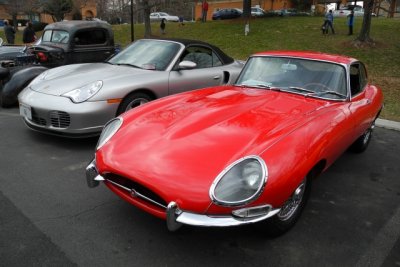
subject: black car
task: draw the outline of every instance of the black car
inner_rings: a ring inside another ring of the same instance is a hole
[[[243,12],[241,10],[237,9],[221,9],[213,13],[212,19],[215,20],[228,19],[232,19],[241,17]]]
[[[19,54],[11,54],[16,59],[12,59],[9,54],[4,53],[4,57],[0,59],[1,66],[0,75],[0,105],[3,107],[9,107],[17,104],[17,94],[34,78],[46,69],[69,64],[82,63],[102,62],[117,52],[114,42],[114,35],[110,24],[102,21],[65,21],[54,23],[46,26],[41,37],[41,42],[26,49]],[[9,52],[11,47],[7,47]]]

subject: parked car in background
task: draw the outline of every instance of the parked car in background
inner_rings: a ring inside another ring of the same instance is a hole
[[[293,226],[300,216],[309,196],[312,180],[334,163],[337,158],[350,147],[357,152],[365,151],[370,141],[374,123],[384,105],[381,89],[368,83],[365,65],[356,59],[338,55],[323,54],[318,52],[273,51],[256,54],[249,58],[235,85],[214,87],[183,93],[158,100],[123,114],[107,123],[97,144],[94,159],[86,169],[87,186],[95,188],[101,181],[112,191],[126,201],[153,215],[166,220],[167,228],[175,231],[182,225],[224,227],[258,223],[261,230],[275,236],[282,234]]]
[[[27,126],[33,130],[56,135],[71,137],[82,137],[99,135],[106,122],[128,110],[158,98],[177,93],[209,86],[233,83],[238,76],[243,66],[243,62],[234,60],[215,46],[201,41],[177,39],[142,39],[135,42],[114,57],[102,63],[73,64],[52,69],[44,72],[36,78],[19,94],[20,112]]]
[[[74,63],[101,62],[108,58],[116,52],[116,47],[114,43],[114,35],[110,24],[100,21],[64,21],[47,25],[44,30],[39,42],[29,47],[22,46],[16,49],[26,49],[14,59],[1,60],[2,66],[6,68],[1,76],[3,88],[0,88],[0,105],[3,107],[9,107],[17,104],[17,94],[34,78],[46,69]],[[1,55],[2,47],[0,47],[0,59]],[[8,47],[3,47],[9,49]]]
[[[251,7],[251,16],[256,17],[261,17],[266,15],[266,13],[262,8],[258,7]]]
[[[213,13],[212,18],[214,20],[232,19],[241,17],[243,12],[241,10],[233,8],[229,8],[225,9],[221,9]]]
[[[167,14],[169,13],[161,12],[155,12],[150,14],[150,20],[153,21],[162,21],[160,20],[164,19],[169,22],[177,22],[179,21],[179,17],[178,16],[174,16]]]
[[[340,9],[336,10],[333,11],[333,16],[336,17],[346,17],[350,14],[353,9],[354,13],[354,16],[364,16],[364,11],[363,7],[356,5],[347,5]]]

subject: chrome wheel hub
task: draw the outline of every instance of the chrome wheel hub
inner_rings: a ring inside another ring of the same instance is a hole
[[[282,207],[280,211],[277,215],[279,219],[285,221],[291,218],[295,212],[296,212],[300,205],[302,201],[304,195],[305,189],[305,182],[302,182],[296,189],[293,194],[286,202]]]
[[[127,111],[134,108],[147,103],[150,102],[147,99],[143,98],[139,98],[135,99],[127,105],[126,110]]]

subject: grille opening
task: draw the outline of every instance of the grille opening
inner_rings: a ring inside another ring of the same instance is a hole
[[[56,128],[65,128],[69,127],[70,123],[70,116],[68,113],[61,111],[51,111],[49,115],[50,119],[51,126],[55,127]]]
[[[143,195],[152,200],[166,207],[167,206],[167,202],[158,195],[149,189],[142,185],[124,177],[114,174],[110,173],[105,175],[106,180],[109,180],[113,182],[123,186],[134,190],[142,195]],[[153,203],[149,202],[147,202],[153,205],[155,205]]]
[[[32,122],[36,123],[37,124],[42,126],[46,126],[47,123],[45,119],[39,116],[33,108],[32,109]]]

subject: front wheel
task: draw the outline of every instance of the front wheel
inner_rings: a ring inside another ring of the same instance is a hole
[[[289,230],[296,223],[300,216],[309,196],[311,182],[311,178],[305,178],[297,187],[289,198],[283,205],[280,210],[276,215],[269,219],[265,221],[260,223],[261,229],[264,232],[268,235],[274,237],[279,236],[283,234]]]
[[[372,132],[375,125],[375,122],[373,122],[371,126],[353,143],[350,150],[356,153],[360,153],[364,152],[367,148],[371,140],[372,136]]]
[[[147,94],[145,93],[134,93],[129,95],[128,95],[122,102],[119,107],[117,113],[117,115],[119,115],[131,109],[135,108],[139,106],[147,103],[153,100],[154,99]]]

